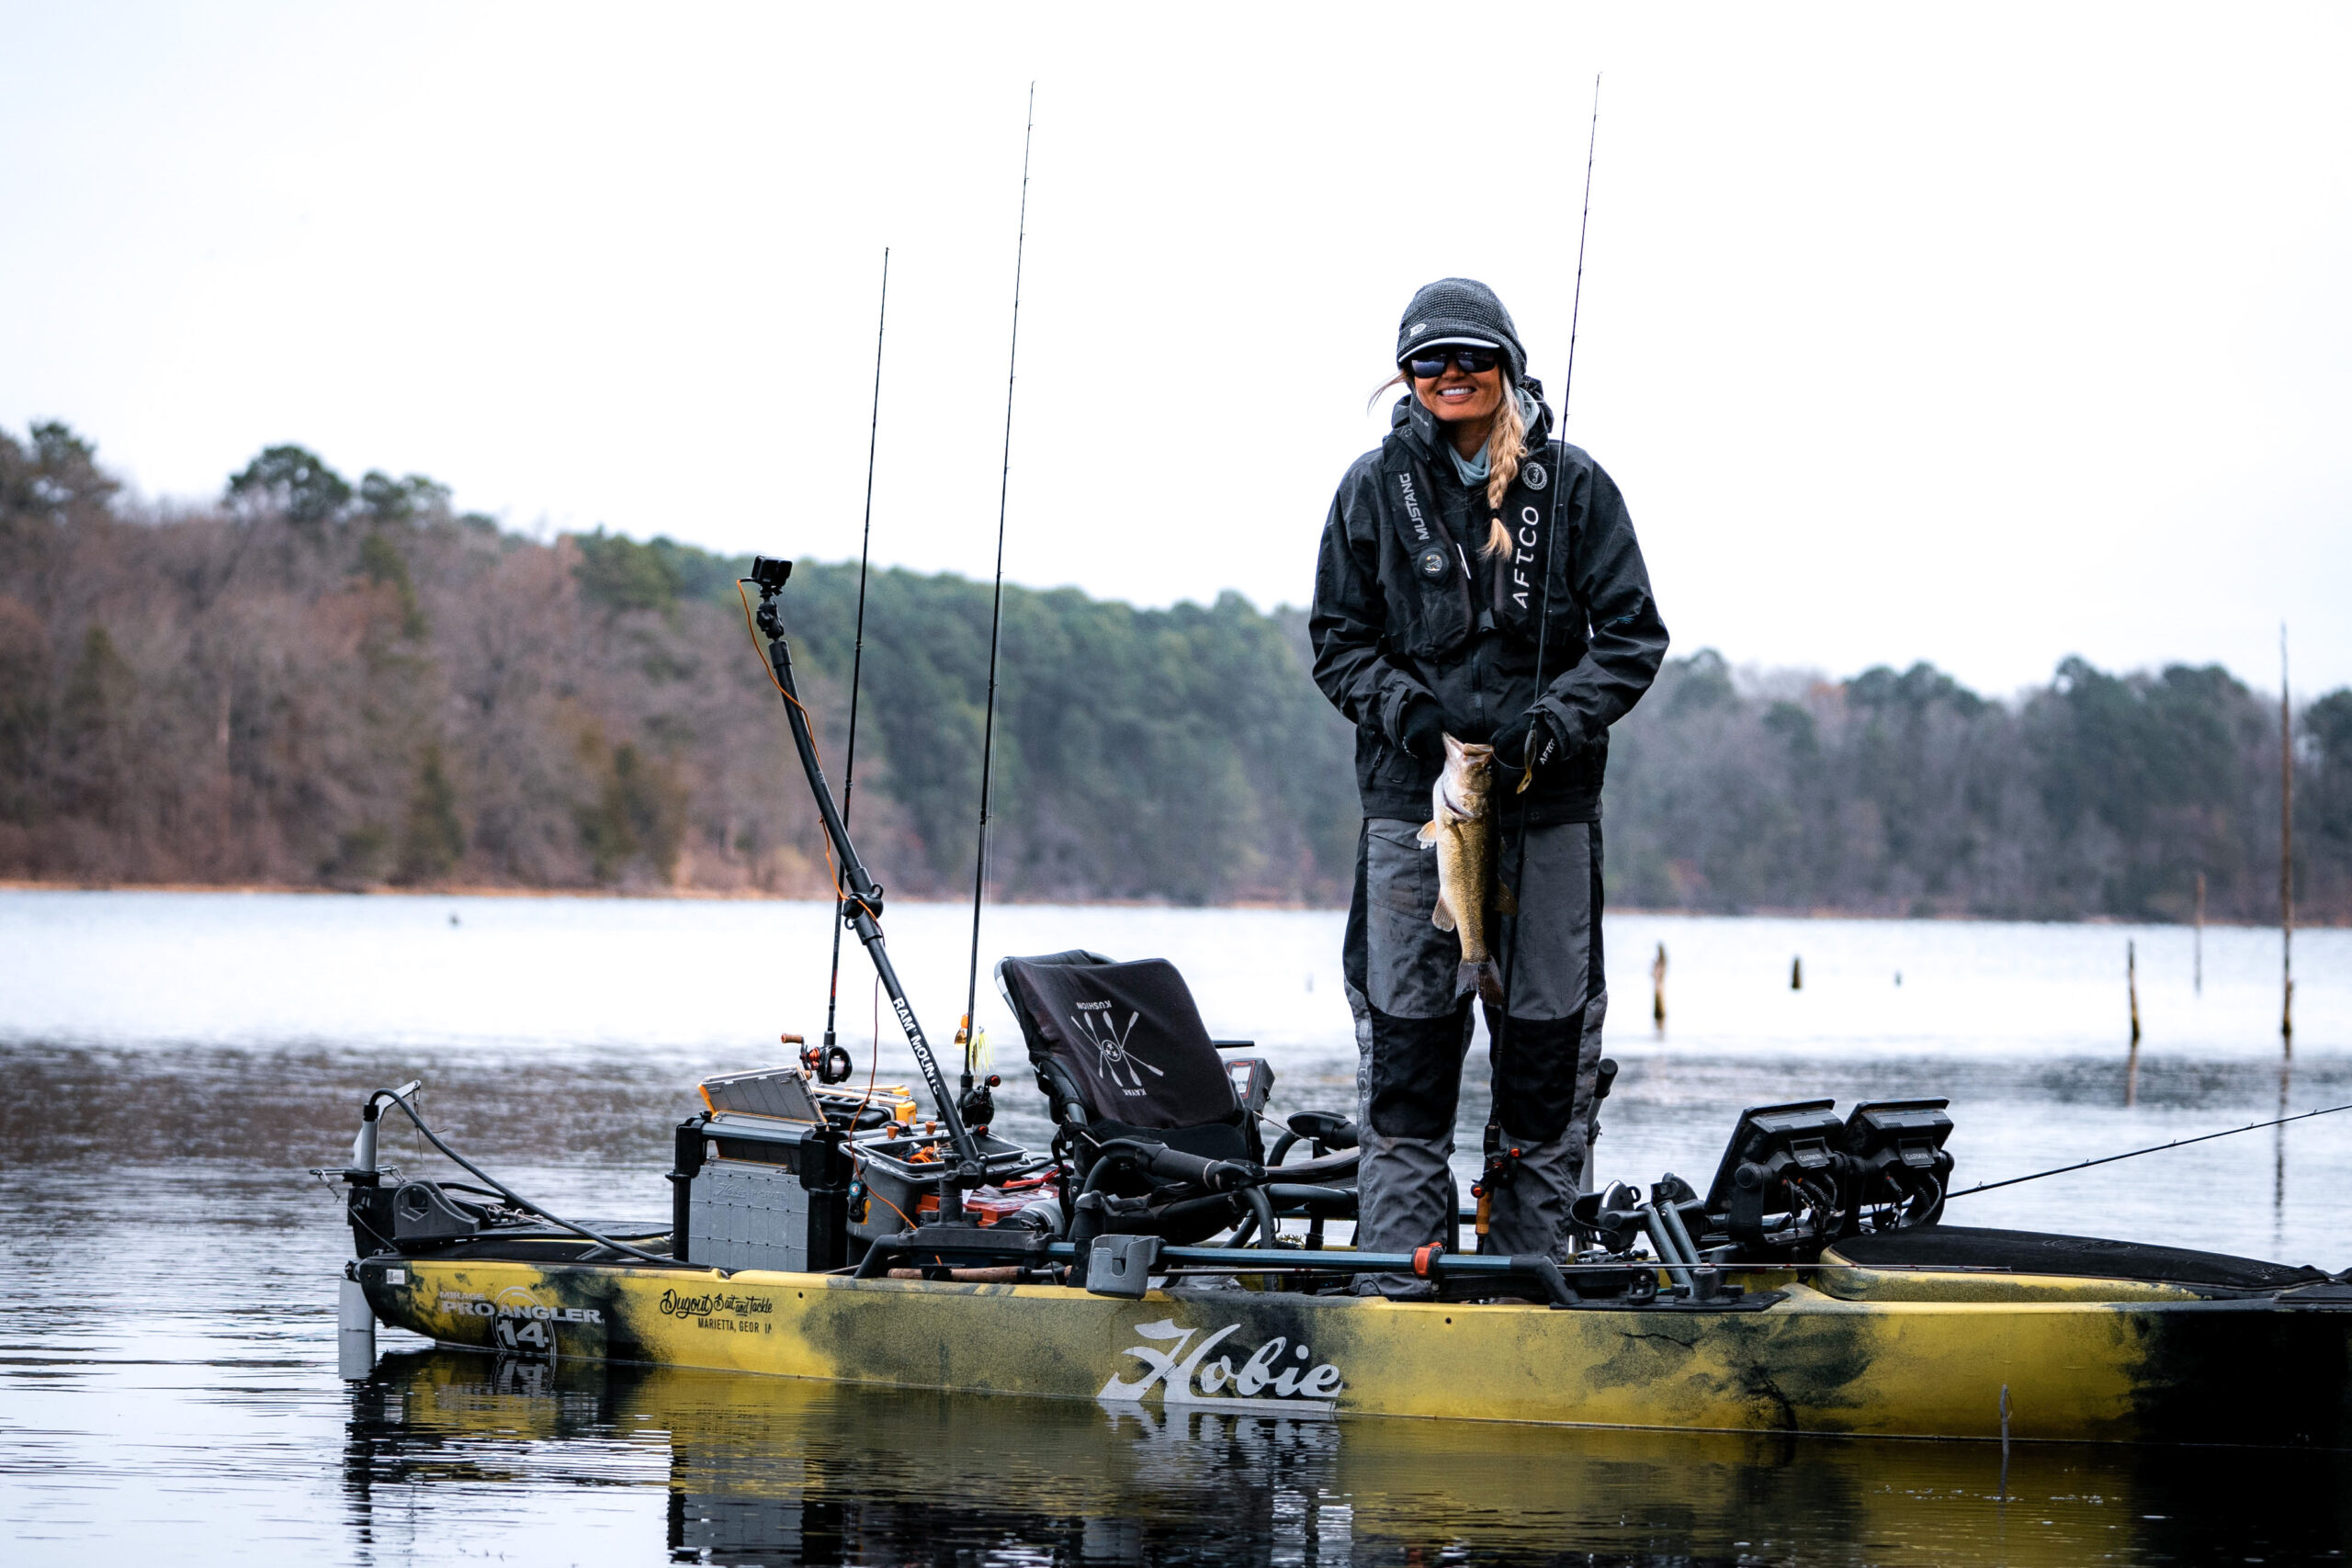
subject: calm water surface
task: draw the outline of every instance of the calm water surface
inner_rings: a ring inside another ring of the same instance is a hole
[[[776,1032],[821,1031],[827,911],[808,906],[579,900],[0,893],[0,1221],[17,1242],[0,1278],[0,1531],[8,1561],[713,1562],[2278,1562],[2335,1560],[2346,1541],[2345,1456],[2018,1446],[2006,1473],[1992,1445],[1761,1439],[1399,1421],[1144,1420],[1086,1404],[891,1393],[645,1369],[502,1366],[387,1332],[376,1375],[354,1385],[334,1376],[334,1281],[348,1247],[333,1195],[301,1172],[345,1158],[357,1097],[375,1085],[423,1075],[428,1116],[526,1192],[577,1213],[665,1214],[667,1135],[701,1073],[773,1063]],[[2199,993],[2187,931],[2140,928],[1618,918],[1608,927],[1621,1083],[1599,1152],[1604,1178],[1708,1175],[1740,1105],[1807,1096],[1951,1095],[1962,1185],[2352,1097],[2352,932],[2300,935],[2297,1055],[2288,1074],[2278,1053],[2276,933],[2207,931]],[[2340,1268],[2352,1263],[2352,1113],[2111,1166],[1955,1203],[1953,1218],[2185,1243]],[[1020,908],[991,911],[984,953],[1093,949],[1177,960],[1216,1033],[1256,1037],[1278,1067],[1281,1110],[1348,1104],[1353,1054],[1337,976],[1338,917],[1309,913]],[[966,910],[913,905],[890,912],[893,945],[930,1032],[944,1038],[960,1010]],[[853,946],[842,984],[844,1041],[869,1049],[873,993]],[[2145,1039],[2132,1066],[2123,996],[2125,942],[2135,944]],[[1668,945],[1668,1028],[1650,1027],[1648,964]],[[1003,1126],[1041,1140],[1043,1119],[1014,1095]],[[390,1157],[427,1173],[436,1163],[390,1134]],[[1472,1147],[1487,1107],[1470,1094],[1462,1135]],[[882,1042],[881,1073],[908,1074],[903,1048]]]

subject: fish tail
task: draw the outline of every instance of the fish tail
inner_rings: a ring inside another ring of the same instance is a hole
[[[1475,992],[1488,1004],[1499,1008],[1503,1005],[1504,994],[1498,964],[1492,958],[1474,962],[1466,960],[1460,963],[1457,970],[1456,997],[1464,996]]]

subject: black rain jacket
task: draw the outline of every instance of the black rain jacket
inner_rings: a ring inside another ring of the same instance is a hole
[[[1442,758],[1414,758],[1400,744],[1400,717],[1415,696],[1434,697],[1455,738],[1481,742],[1533,705],[1543,707],[1566,752],[1540,769],[1523,801],[1531,826],[1598,819],[1610,728],[1649,688],[1669,643],[1626,509],[1615,483],[1581,448],[1548,439],[1552,418],[1532,378],[1524,384],[1540,405],[1524,459],[1498,513],[1487,503],[1484,485],[1464,487],[1445,451],[1438,420],[1409,393],[1396,403],[1388,437],[1350,467],[1336,493],[1322,537],[1310,629],[1317,684],[1357,727],[1356,769],[1364,815],[1425,821]],[[1495,515],[1512,529],[1515,554],[1508,560],[1478,554]],[[1537,641],[1547,571],[1550,592],[1544,687],[1536,689]]]

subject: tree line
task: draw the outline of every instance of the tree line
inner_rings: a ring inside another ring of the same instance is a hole
[[[537,542],[452,508],[446,486],[373,471],[354,483],[301,447],[273,446],[228,480],[217,503],[187,511],[130,507],[85,440],[53,423],[0,440],[0,876],[89,882],[658,888],[821,895],[831,885],[820,836],[763,660],[751,641],[736,584],[751,561],[594,532]],[[1238,596],[1162,611],[1007,587],[991,878],[1008,897],[1325,902],[1346,896],[1354,828],[1347,735],[1299,671],[1300,616],[1263,616]],[[989,611],[988,585],[888,570],[870,581],[853,821],[865,856],[889,888],[917,895],[968,886],[977,808]],[[783,600],[803,686],[837,792],[843,782],[857,583],[854,566],[811,564],[797,571]]]
[[[2115,674],[2069,657],[2048,683],[2009,701],[1989,701],[1928,665],[1873,669],[1842,682],[1781,672],[1738,680],[1717,653],[1669,660],[1655,688],[1615,732],[1606,804],[1611,897],[1636,905],[1721,910],[1771,908],[2041,919],[2192,919],[2203,877],[2208,919],[2260,922],[2278,918],[2282,747],[2278,694],[2256,693],[2215,665]],[[2339,689],[2307,705],[2293,716],[2297,900],[2305,919],[2352,919],[2352,690]]]
[[[736,586],[750,560],[598,532],[537,541],[457,510],[433,479],[370,471],[355,483],[300,446],[264,450],[203,507],[133,506],[77,434],[51,423],[0,438],[0,876],[56,882],[683,889],[819,897],[831,886],[820,833]],[[2046,688],[1993,702],[1924,665],[1835,681],[1788,673],[1741,675],[1704,650],[1669,661],[1654,692],[1616,730],[1606,804],[1609,892],[1621,904],[1728,911],[1796,908],[2040,918],[2188,918],[2201,872],[2214,919],[2276,914],[2278,705],[2213,667],[2115,675],[2070,659]],[[1333,904],[1348,896],[1357,829],[1350,731],[1310,682],[1303,612],[1260,613],[1238,595],[1162,610],[1007,586],[990,878],[1002,897]],[[868,583],[853,823],[876,875],[901,894],[968,887],[980,768],[990,589],[953,576],[884,570]],[[2300,900],[2313,919],[2352,918],[2352,691],[2336,691],[2296,716]],[[858,588],[854,565],[803,563],[784,594],[797,666],[836,790],[842,782]]]

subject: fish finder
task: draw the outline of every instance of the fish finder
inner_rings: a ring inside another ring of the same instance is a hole
[[[1813,1239],[1827,1239],[1841,1205],[1848,1163],[1844,1155],[1845,1125],[1829,1099],[1749,1109],[1744,1111],[1708,1192],[1705,1207],[1712,1223],[1720,1226],[1732,1243],[1753,1248],[1785,1246]]]
[[[1854,1179],[1854,1204],[1847,1227],[1851,1232],[1867,1221],[1874,1230],[1935,1223],[1941,1213],[1955,1158],[1945,1145],[1953,1129],[1946,1098],[1870,1102],[1854,1108],[1843,1128]]]

